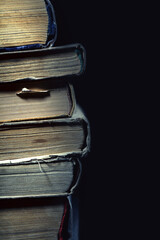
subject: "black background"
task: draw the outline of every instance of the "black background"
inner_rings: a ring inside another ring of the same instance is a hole
[[[108,64],[108,59],[106,51],[106,36],[109,26],[107,22],[107,16],[103,15],[102,11],[103,7],[101,5],[100,10],[96,3],[92,1],[75,1],[57,0],[52,2],[54,7],[58,30],[57,39],[54,46],[56,46],[74,43],[80,43],[85,47],[87,59],[86,69],[82,76],[79,76],[72,80],[74,86],[77,103],[82,107],[90,123],[91,133],[91,151],[86,159],[83,159],[83,171],[78,194],[80,201],[80,240],[99,239],[103,238],[107,239],[107,234],[110,230],[109,229],[107,212],[110,212],[107,199],[111,180],[108,181],[108,162],[111,160],[106,156],[109,149],[107,137],[108,114],[109,110],[108,85],[109,80],[107,73],[109,69]],[[103,21],[104,29],[102,25],[102,19],[106,17],[106,21]]]
[[[142,216],[149,213],[145,210],[149,207],[145,203],[146,199],[141,200],[145,183],[141,183],[145,165],[141,162],[144,152],[148,152],[148,149],[140,150],[143,144],[141,129],[146,120],[143,121],[143,110],[147,97],[142,97],[145,91],[146,79],[143,75],[148,71],[145,65],[143,69],[143,60],[142,55],[146,56],[148,46],[150,43],[146,45],[146,39],[148,39],[148,26],[150,25],[145,23],[146,19],[142,14],[146,12],[148,18],[148,11],[144,11],[137,4],[119,2],[95,1],[55,0],[53,3],[57,20],[58,30],[57,40],[55,46],[79,42],[84,45],[87,55],[87,62],[85,74],[73,80],[77,101],[84,111],[90,123],[91,131],[91,151],[88,156],[83,162],[83,173],[79,190],[80,204],[80,240],[84,240],[117,239],[117,238],[128,239],[137,238],[140,229],[142,236],[150,230],[143,226],[145,222]],[[147,35],[143,36],[143,30],[145,26],[147,30]],[[139,150],[143,152],[139,155]],[[145,50],[143,55],[143,46]]]

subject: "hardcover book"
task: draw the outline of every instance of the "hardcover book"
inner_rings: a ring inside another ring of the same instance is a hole
[[[55,80],[51,79],[47,81],[25,81],[13,84],[4,84],[0,86],[0,123],[7,122],[19,121],[32,120],[37,120],[46,119],[71,117],[76,103],[73,86],[65,81]]]
[[[0,52],[6,51],[10,51],[28,49],[40,48],[48,46],[53,45],[56,39],[57,33],[57,28],[55,16],[53,7],[49,0],[17,0],[11,1],[13,0],[4,0],[6,1],[1,1],[0,6],[0,20],[1,18],[0,25]]]
[[[36,239],[41,240],[65,240],[64,236],[68,235],[67,233],[68,217],[69,205],[66,198],[57,198],[46,198],[26,199],[26,201],[21,199],[4,200],[0,200],[0,236],[2,240],[9,240],[13,239],[20,240]]]
[[[42,120],[32,121],[10,122],[5,122],[0,124],[0,162],[6,161],[10,162],[11,160],[31,158],[35,159],[36,158],[44,159],[47,158],[52,158],[58,155],[67,156],[75,156],[82,157],[88,153],[90,146],[90,131],[89,124],[81,109],[77,105],[71,118],[65,118]]]
[[[32,50],[0,53],[0,83],[16,81],[26,79],[31,79],[35,80],[39,79],[54,78],[81,74],[85,68],[85,50],[81,44],[74,44],[68,45],[63,46]]]
[[[73,193],[79,181],[81,173],[81,164],[79,160],[75,159],[59,157],[59,158],[40,160],[36,160],[28,161],[30,160],[22,161],[19,158],[19,162],[6,163],[0,164],[0,199],[30,198],[47,197],[63,196],[67,196]]]

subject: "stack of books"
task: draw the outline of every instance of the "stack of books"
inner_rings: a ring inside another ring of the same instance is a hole
[[[90,129],[88,121],[83,112],[76,102],[76,98],[74,93],[73,76],[75,79],[85,71],[86,57],[85,50],[81,44],[74,44],[54,47],[57,34],[57,28],[53,6],[48,0],[7,0],[0,5],[0,111],[0,238],[3,240],[15,239],[72,240],[78,239],[78,233],[73,232],[74,226],[78,221],[73,213],[73,207],[72,196],[79,182],[82,170],[81,163],[81,159],[86,156],[89,151],[90,145]]]

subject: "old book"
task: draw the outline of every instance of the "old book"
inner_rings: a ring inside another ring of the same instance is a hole
[[[65,198],[40,198],[36,199],[29,199],[25,200],[20,199],[10,200],[0,200],[0,234],[1,240],[9,240],[13,239],[20,240],[32,240],[36,239],[41,240],[60,240],[59,235],[63,238],[63,229],[67,226],[67,218],[68,204]],[[63,223],[65,219],[66,226]]]
[[[4,161],[8,160],[9,162],[16,159],[40,157],[42,160],[42,156],[51,157],[51,158],[56,155],[68,155],[68,154],[81,156],[87,153],[89,148],[89,127],[86,119],[81,110],[77,106],[71,118],[67,118],[53,119],[33,121],[12,122],[0,123],[0,161]]]
[[[45,45],[50,41],[54,42],[56,37],[56,24],[54,11],[52,6],[49,0],[22,0],[24,1],[18,0],[6,0],[0,3],[0,51],[13,50],[12,48],[18,46],[17,50],[23,49],[31,47],[31,48],[38,47]]]
[[[6,163],[0,164],[0,199],[29,198],[41,197],[45,197],[66,196],[72,194],[78,183],[81,173],[81,165],[78,159],[74,159],[61,158],[57,159],[43,160],[33,161],[19,161],[19,163],[13,163],[8,164]]]
[[[61,77],[64,76],[77,75],[81,74],[84,70],[85,66],[85,57],[86,59],[85,51],[82,45],[78,44],[74,44],[68,45],[63,46],[32,50],[0,53],[0,82],[11,82],[20,80],[25,79],[34,79],[32,80],[41,79]]]
[[[64,81],[53,81],[52,79],[47,81],[26,81],[13,84],[4,84],[0,86],[0,122],[15,121],[20,121],[38,119],[46,119],[62,117],[70,117],[74,109],[75,103],[74,89],[73,89],[72,85]]]

